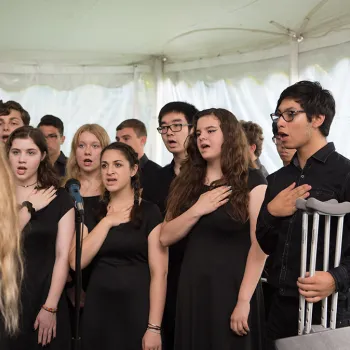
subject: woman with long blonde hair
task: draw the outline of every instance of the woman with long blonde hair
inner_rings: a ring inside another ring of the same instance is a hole
[[[91,232],[97,223],[98,210],[103,188],[102,183],[100,169],[100,155],[102,150],[110,144],[110,139],[105,129],[97,124],[84,124],[76,132],[72,141],[70,155],[67,162],[65,182],[72,178],[76,179],[80,182],[81,186],[80,192],[84,200],[85,224],[87,232]],[[82,279],[83,290],[86,290],[90,272],[89,268],[83,271],[83,281]],[[74,288],[69,288],[68,293],[70,301],[74,306]],[[81,299],[81,307],[84,303],[84,293]]]
[[[21,235],[19,226],[18,215],[18,209],[16,204],[15,189],[11,171],[8,164],[2,144],[0,147],[0,177],[1,181],[0,190],[0,215],[1,219],[0,232],[0,346],[1,350],[6,350],[5,341],[8,335],[14,334],[18,328],[18,324],[20,284],[22,277],[22,260],[20,244],[20,239]]]
[[[68,260],[68,255],[72,238],[74,234],[74,204],[66,190],[59,188],[59,180],[49,160],[47,144],[44,136],[40,130],[27,126],[19,128],[12,132],[6,144],[6,151],[16,187],[15,191],[17,203],[19,207],[19,222],[21,231],[23,252],[25,260],[24,271],[24,278],[20,296],[21,304],[19,328],[19,334],[9,340],[11,349],[38,349],[45,345],[49,350],[69,349],[71,341],[68,308],[64,288],[69,269]]]

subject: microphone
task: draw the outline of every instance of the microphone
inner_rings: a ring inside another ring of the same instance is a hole
[[[77,209],[80,214],[84,214],[84,208],[83,199],[79,191],[80,189],[80,183],[78,180],[71,178],[73,179],[69,179],[66,183],[65,188],[70,194],[73,199],[74,199],[76,206]]]

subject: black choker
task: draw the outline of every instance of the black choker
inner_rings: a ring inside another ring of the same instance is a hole
[[[37,182],[34,183],[29,185],[16,185],[24,188],[27,188],[33,186],[37,184]]]

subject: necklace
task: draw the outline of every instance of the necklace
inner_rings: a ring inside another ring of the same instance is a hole
[[[33,186],[37,184],[37,180],[35,183],[28,185],[16,185],[24,188],[27,188]]]

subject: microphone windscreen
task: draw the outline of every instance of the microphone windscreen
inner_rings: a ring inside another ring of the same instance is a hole
[[[69,188],[73,185],[77,186],[80,190],[80,182],[76,179],[72,178],[70,179],[66,182],[65,189],[69,190]]]

